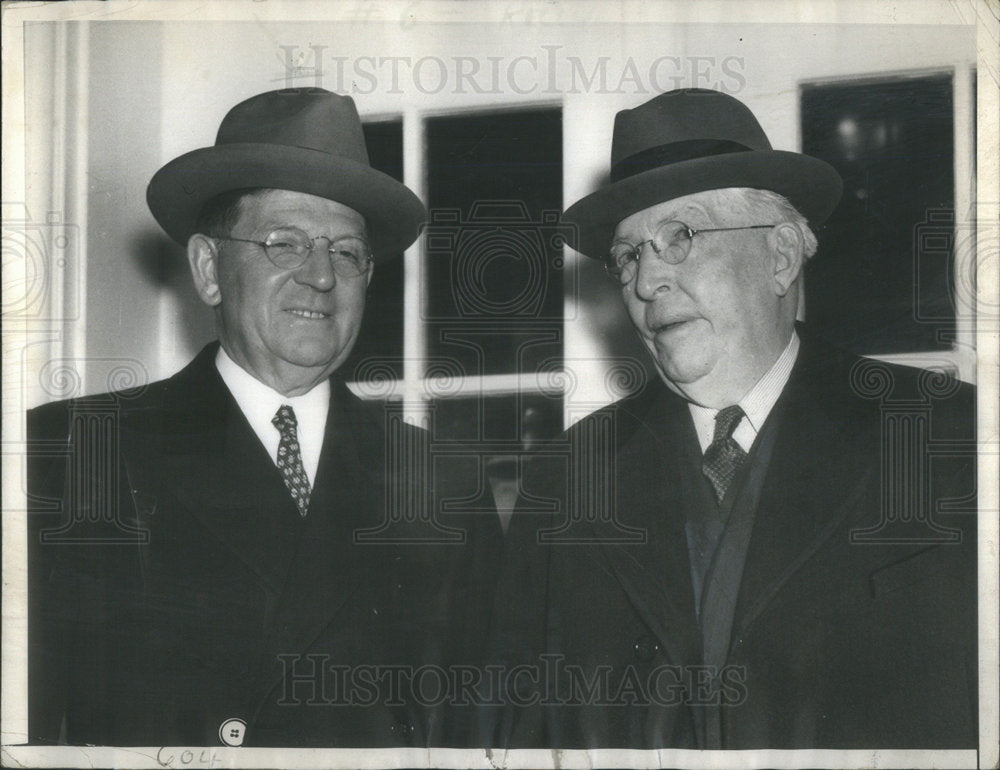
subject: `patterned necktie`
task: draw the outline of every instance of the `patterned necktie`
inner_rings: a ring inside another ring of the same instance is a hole
[[[717,415],[713,441],[704,453],[702,471],[712,484],[716,494],[717,500],[721,503],[737,472],[747,458],[747,454],[731,436],[745,413],[737,404],[720,410]]]
[[[310,484],[304,469],[297,434],[297,420],[291,405],[281,405],[272,419],[272,423],[280,432],[280,439],[277,456],[277,467],[281,471],[285,484],[298,508],[300,515],[306,517],[311,491]]]

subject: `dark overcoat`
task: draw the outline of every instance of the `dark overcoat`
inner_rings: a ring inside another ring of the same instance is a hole
[[[732,590],[732,626],[713,658],[704,647],[695,608],[685,527],[695,466],[689,461],[695,433],[687,404],[660,383],[585,418],[532,467],[511,529],[496,614],[496,658],[501,664],[535,666],[508,680],[507,709],[484,712],[484,741],[513,746],[661,748],[975,748],[977,741],[977,631],[974,390],[943,375],[856,358],[813,340],[802,330],[803,343],[789,381],[767,421],[774,443],[749,521],[744,567]],[[721,730],[713,747],[704,727],[714,712]]]
[[[53,403],[29,412],[30,588],[30,741],[109,745],[215,745],[232,742],[270,746],[423,746],[446,741],[439,697],[428,684],[427,697],[411,698],[398,667],[440,666],[464,654],[448,647],[462,632],[448,626],[456,611],[451,593],[464,549],[430,521],[425,431],[391,418],[383,405],[359,401],[335,376],[323,447],[307,517],[300,517],[279,473],[214,367],[215,343],[175,376],[140,389]]]

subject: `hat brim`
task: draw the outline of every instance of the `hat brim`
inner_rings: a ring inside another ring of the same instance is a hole
[[[840,175],[827,163],[811,156],[785,151],[747,151],[684,161],[642,172],[613,183],[579,200],[566,210],[563,218],[574,225],[575,243],[569,244],[586,256],[602,260],[610,247],[617,224],[630,215],[665,201],[707,190],[742,187],[769,190],[785,196],[809,222],[811,226],[818,226],[830,216],[840,199],[843,187]]]
[[[168,163],[153,176],[147,188],[147,202],[154,217],[167,234],[183,246],[195,231],[195,223],[204,204],[220,193],[243,188],[273,188],[305,193],[333,200],[358,211],[366,220],[374,261],[378,263],[401,252],[415,241],[427,216],[425,207],[412,191],[391,177],[369,166],[312,149],[270,144],[236,143],[204,148],[187,153]]]

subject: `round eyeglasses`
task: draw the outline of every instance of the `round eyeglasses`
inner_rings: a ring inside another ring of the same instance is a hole
[[[328,241],[326,248],[330,255],[333,269],[340,277],[357,277],[368,272],[373,262],[370,246],[366,240],[359,236],[345,236],[333,239],[322,236],[312,238],[299,228],[280,228],[271,232],[261,241],[225,236],[210,236],[215,239],[249,243],[261,247],[270,262],[280,269],[293,270],[302,266],[317,247],[315,241],[323,239]]]
[[[609,276],[623,285],[629,284],[637,272],[639,259],[643,247],[648,244],[655,256],[664,262],[675,265],[682,263],[689,254],[693,236],[704,233],[773,228],[777,224],[743,226],[737,227],[694,229],[681,222],[675,221],[668,221],[658,226],[652,238],[635,244],[619,239],[615,240],[605,261],[605,268]]]

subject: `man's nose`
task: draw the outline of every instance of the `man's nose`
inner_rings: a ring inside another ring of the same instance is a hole
[[[318,245],[312,249],[306,260],[293,274],[295,281],[301,284],[307,285],[319,291],[328,291],[336,285],[336,274],[333,268],[333,264],[331,255],[326,247]]]
[[[661,291],[670,289],[674,282],[677,266],[668,263],[657,255],[651,247],[640,248],[637,263],[637,271],[635,279],[635,293],[641,300],[652,300]]]

